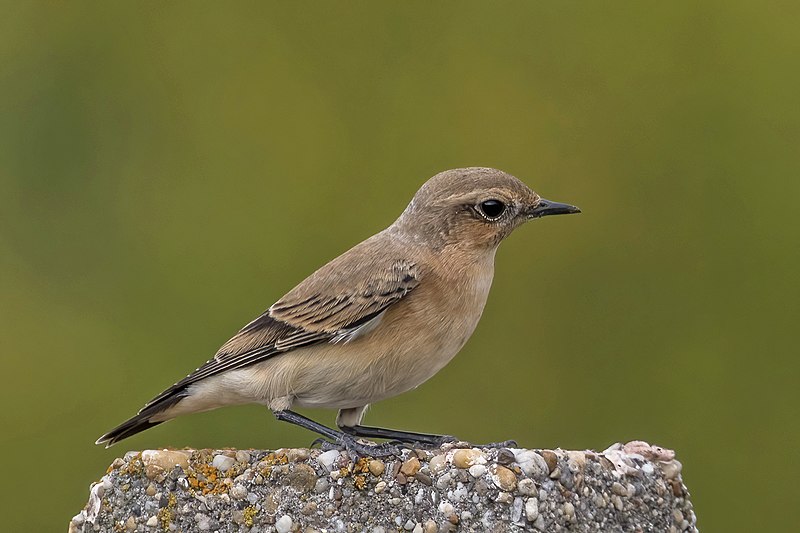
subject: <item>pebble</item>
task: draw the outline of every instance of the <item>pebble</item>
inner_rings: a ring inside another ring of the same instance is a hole
[[[521,470],[528,476],[533,478],[540,479],[547,477],[550,470],[544,458],[536,452],[529,450],[520,450],[515,453],[515,459]]]
[[[514,490],[517,485],[517,481],[516,476],[512,470],[500,465],[493,465],[491,471],[492,482],[500,489],[509,492]]]
[[[235,499],[240,500],[245,499],[248,494],[248,490],[244,486],[240,484],[235,484],[230,490],[230,496]]]
[[[403,529],[407,531],[411,531],[414,529],[415,525],[415,524],[413,521],[409,520],[404,524]]]
[[[151,482],[147,487],[145,491],[146,495],[150,497],[153,497],[156,493],[156,487]]]
[[[471,476],[475,478],[480,478],[486,473],[487,467],[481,464],[477,464],[469,467],[469,472]]]
[[[423,472],[418,472],[415,476],[416,479],[421,483],[428,486],[432,485],[432,478],[428,475]]]
[[[538,507],[539,503],[536,497],[529,497],[525,504],[525,512],[527,520],[533,522],[538,518],[539,514],[539,509]]]
[[[412,457],[403,463],[399,471],[406,476],[413,476],[419,471],[421,467],[421,463],[417,457]]]
[[[235,463],[235,459],[221,454],[217,454],[219,455],[215,455],[212,461],[212,466],[218,470],[224,472],[230,469]]]
[[[631,441],[621,446],[622,451],[628,454],[637,454],[649,460],[669,461],[675,458],[675,453],[673,450],[667,449],[657,446],[652,446],[648,443],[644,441]]]
[[[315,482],[314,491],[317,493],[323,493],[327,491],[329,487],[329,481],[325,478],[320,478]]]
[[[532,479],[525,478],[520,480],[518,484],[518,490],[521,495],[526,496],[531,496],[536,494],[537,492],[536,486]]]
[[[275,522],[275,527],[278,533],[289,533],[293,525],[292,519],[288,515],[284,515]]]
[[[622,500],[619,495],[615,495],[617,494],[611,496],[611,501],[614,506],[618,511],[622,511],[624,505]]]
[[[486,463],[486,455],[481,451],[477,449],[459,449],[454,453],[452,462],[457,468],[466,469],[473,465]]]
[[[331,471],[335,462],[340,456],[340,452],[337,450],[330,450],[320,454],[317,459],[319,463],[325,467],[329,471]]]
[[[424,533],[438,533],[438,526],[436,522],[430,519],[425,522],[423,529]]]
[[[457,489],[453,491],[451,496],[452,500],[456,502],[460,502],[466,500],[468,496],[468,492],[466,487],[462,484],[459,484]]]
[[[504,504],[508,504],[512,502],[513,500],[511,493],[501,491],[495,499],[496,502],[499,503]]]
[[[660,462],[661,469],[664,474],[665,478],[669,480],[674,479],[679,475],[682,469],[682,464],[677,460],[673,460],[666,462]]]
[[[182,451],[158,450],[144,450],[141,455],[142,463],[146,466],[155,466],[165,470],[170,470],[176,466],[181,466],[184,470],[188,468],[188,459],[191,453]]]
[[[376,477],[380,477],[384,473],[385,469],[385,465],[383,461],[375,459],[369,461],[368,468],[371,474]]]
[[[197,524],[197,528],[202,531],[210,530],[210,521],[209,517],[198,512],[195,516],[195,520]]]
[[[158,519],[156,515],[153,515],[147,520],[146,525],[149,527],[154,527],[158,525]]]
[[[511,518],[512,522],[520,522],[523,510],[523,502],[522,498],[518,497],[514,499],[512,507]]]
[[[144,467],[145,474],[148,479],[154,479],[164,473],[164,469],[157,465],[151,464]]]
[[[549,450],[543,450],[541,454],[545,461],[548,467],[548,471],[551,473],[555,470],[558,460],[557,455],[553,451]]]
[[[286,450],[286,454],[287,458],[290,462],[301,462],[307,460],[309,457],[309,453],[308,449],[302,448],[294,448]]]
[[[375,486],[374,491],[379,494],[385,490],[386,486],[387,485],[385,481],[379,481]]]
[[[235,461],[241,463],[248,464],[250,460],[250,454],[246,451],[242,450],[238,450],[235,455]]]
[[[446,467],[447,460],[445,455],[435,455],[429,462],[429,469],[432,474],[436,475],[443,471]]]
[[[439,511],[446,517],[447,517],[454,513],[454,509],[453,505],[448,502],[442,502],[438,507]]]
[[[423,528],[422,524],[418,523],[414,526],[413,531],[413,533],[423,533]]]
[[[586,457],[584,453],[580,451],[568,451],[567,453],[569,470],[573,472],[581,472],[585,469],[586,461]]]
[[[303,463],[293,464],[293,468],[285,478],[285,483],[300,492],[308,492],[315,488],[317,481],[317,475],[315,470],[307,464]]]
[[[516,461],[516,457],[514,453],[510,449],[506,448],[503,448],[498,451],[496,461],[500,464],[505,465],[509,465]]]
[[[575,509],[573,504],[569,502],[565,502],[563,506],[563,510],[566,517],[570,518],[574,516],[575,513]]]

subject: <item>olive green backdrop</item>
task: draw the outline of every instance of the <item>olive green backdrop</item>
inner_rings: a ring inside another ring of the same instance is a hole
[[[703,531],[788,531],[797,527],[798,354],[797,350],[800,168],[800,44],[797,2],[620,2],[186,3],[30,3],[3,2],[0,29],[0,307],[4,531],[59,531],[86,501],[88,485],[125,450],[166,446],[271,447],[308,445],[315,435],[274,421],[266,409],[250,406],[187,417],[143,433],[108,451],[92,444],[97,437],[212,355],[218,345],[317,267],[393,221],[425,178],[443,169],[473,165],[496,166],[517,175],[546,197],[582,206],[583,215],[538,220],[520,229],[500,248],[493,291],[475,336],[447,368],[420,389],[372,407],[367,423],[454,434],[477,442],[514,438],[527,447],[603,448],[616,441],[643,439],[678,450]],[[332,424],[334,412],[309,413]]]

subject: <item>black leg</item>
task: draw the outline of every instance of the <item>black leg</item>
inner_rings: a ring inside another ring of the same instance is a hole
[[[453,442],[459,440],[454,437],[446,435],[440,435],[414,432],[367,426],[356,425],[354,426],[340,426],[341,430],[351,435],[359,437],[390,439],[404,443],[415,444],[425,444],[435,446],[440,446],[446,442]]]
[[[274,411],[274,415],[277,420],[284,421],[294,424],[319,434],[332,440],[339,441],[344,434],[321,424],[290,410],[283,410],[281,411]]]
[[[390,444],[364,444],[357,442],[354,436],[343,432],[337,431],[290,410],[274,411],[276,419],[294,424],[319,434],[333,441],[333,443],[346,449],[349,454],[354,461],[360,456],[371,456],[378,457],[398,455],[399,451],[396,447]]]

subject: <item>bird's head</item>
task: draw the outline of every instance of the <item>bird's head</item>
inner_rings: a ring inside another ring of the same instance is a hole
[[[550,215],[579,213],[580,209],[574,206],[551,201],[542,198],[516,177],[499,170],[490,168],[471,167],[444,171],[432,177],[419,189],[406,209],[394,225],[397,229],[419,241],[428,242],[437,246],[455,246],[493,249],[518,226],[532,219]]]

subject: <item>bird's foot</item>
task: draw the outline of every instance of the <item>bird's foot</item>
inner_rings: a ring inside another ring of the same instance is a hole
[[[441,441],[437,443],[414,443],[414,446],[424,448],[425,445],[435,447],[441,447],[445,444],[452,444],[451,448],[485,448],[492,449],[517,448],[518,444],[516,441],[512,440],[482,444],[476,444],[471,442],[465,441],[449,436],[443,436]]]
[[[461,441],[457,438],[449,435],[426,435],[424,439],[394,440],[390,441],[390,444],[406,449],[423,449],[421,450],[438,449],[447,443],[457,443]]]
[[[342,436],[337,438],[332,442],[322,438],[315,440],[311,445],[319,444],[322,451],[337,450],[345,450],[348,454],[351,460],[355,462],[362,457],[387,457],[400,455],[400,448],[392,443],[382,443],[380,444],[369,441],[364,441],[347,434],[342,434]]]

